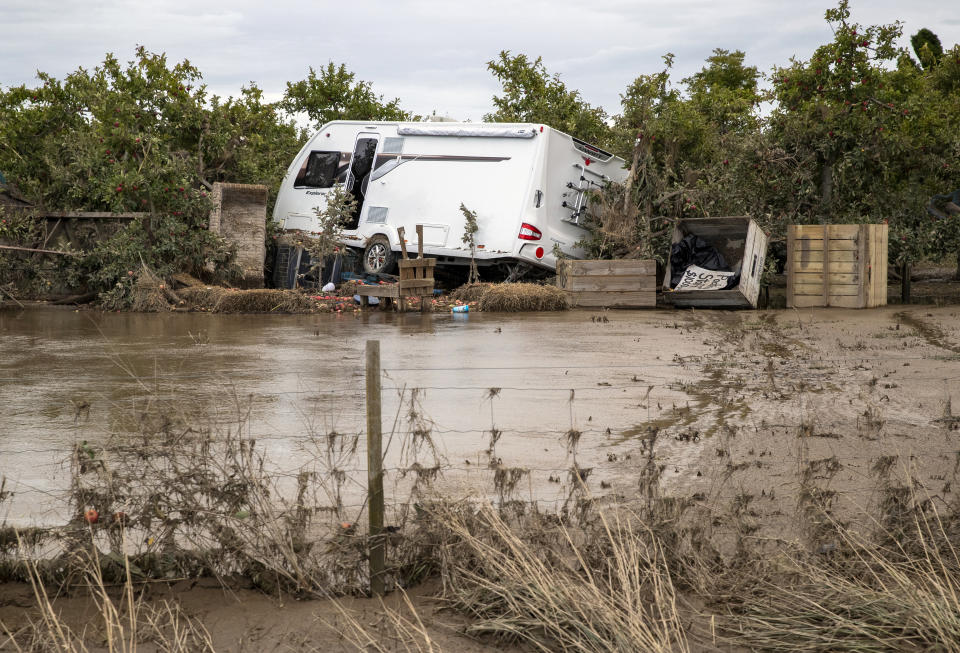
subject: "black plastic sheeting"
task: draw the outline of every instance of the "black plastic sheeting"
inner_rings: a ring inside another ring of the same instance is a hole
[[[692,264],[708,270],[723,272],[733,272],[717,248],[695,234],[689,234],[672,245],[670,258],[671,268],[671,280],[670,287],[675,288],[682,278],[685,270]],[[725,289],[730,289],[738,286],[740,279],[740,274],[738,273],[731,277]]]

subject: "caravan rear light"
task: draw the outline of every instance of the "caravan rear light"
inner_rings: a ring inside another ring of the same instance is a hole
[[[535,249],[535,254],[538,259],[542,259],[544,255],[544,248],[542,247],[537,247],[536,251]]]
[[[527,223],[522,223],[518,236],[518,239],[525,240],[540,240],[542,236],[541,231],[535,227]]]

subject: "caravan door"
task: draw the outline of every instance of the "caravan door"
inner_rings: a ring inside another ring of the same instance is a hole
[[[357,201],[355,212],[345,225],[345,229],[350,230],[357,229],[358,227],[371,172],[373,171],[380,135],[375,133],[361,132],[356,138],[355,145],[345,183],[346,190],[352,194]]]

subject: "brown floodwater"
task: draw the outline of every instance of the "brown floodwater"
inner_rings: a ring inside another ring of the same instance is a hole
[[[249,427],[274,469],[294,471],[308,463],[311,450],[303,444],[327,432],[361,433],[365,430],[364,351],[367,339],[380,340],[383,374],[383,428],[386,442],[385,467],[395,470],[413,463],[407,420],[412,389],[417,388],[418,413],[426,419],[444,473],[440,483],[444,491],[474,496],[491,493],[488,451],[492,426],[502,432],[493,456],[500,465],[531,470],[518,491],[519,497],[558,502],[568,492],[566,471],[573,464],[595,468],[590,481],[622,489],[633,483],[629,469],[611,463],[637,451],[637,425],[656,421],[664,411],[688,399],[677,387],[690,374],[672,359],[677,350],[693,356],[703,347],[695,333],[676,327],[677,312],[612,312],[608,322],[594,322],[591,312],[468,315],[367,312],[360,314],[305,316],[101,313],[40,306],[0,310],[0,471],[14,497],[2,507],[6,521],[16,524],[56,524],[67,518],[65,498],[70,479],[69,455],[76,442],[100,443],[135,432],[138,416],[157,410],[175,410],[226,426],[249,409]],[[363,436],[354,464],[354,500],[362,500]],[[581,433],[579,445],[571,452],[565,435],[572,429]],[[388,475],[387,492],[402,490]]]

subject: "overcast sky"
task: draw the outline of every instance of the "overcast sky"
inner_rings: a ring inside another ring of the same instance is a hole
[[[122,0],[0,0],[0,86],[32,84],[39,69],[60,78],[80,66],[92,68],[110,51],[122,61],[131,60],[137,43],[154,52],[165,52],[171,61],[189,60],[200,69],[211,92],[235,96],[242,86],[254,80],[272,100],[280,98],[287,82],[305,78],[309,65],[317,68],[331,61],[344,64],[388,98],[399,97],[405,109],[478,121],[491,107],[490,97],[500,88],[484,65],[502,50],[542,57],[546,66],[593,104],[618,113],[621,93],[637,75],[659,71],[663,53],[675,53],[675,81],[697,71],[714,48],[745,50],[748,63],[767,73],[774,64],[785,64],[792,55],[807,59],[816,47],[832,38],[822,14],[834,1],[732,0],[721,2],[705,0],[576,0],[451,2],[432,0],[379,2],[358,0],[337,2],[181,0],[126,1]],[[903,21],[905,46],[909,35],[926,26],[938,34],[945,48],[960,41],[960,18],[953,3],[940,0],[852,0],[853,20],[867,25]]]

